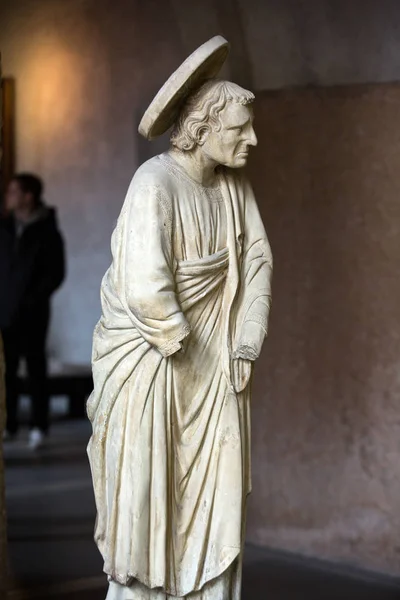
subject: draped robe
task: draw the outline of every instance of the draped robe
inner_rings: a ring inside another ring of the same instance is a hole
[[[94,388],[87,407],[93,430],[88,449],[97,509],[95,539],[104,560],[104,569],[111,580],[125,586],[140,585],[173,597],[185,597],[213,585],[241,560],[246,497],[250,491],[250,385],[236,393],[232,374],[235,352],[251,350],[252,358],[259,355],[266,332],[270,304],[271,252],[251,188],[241,173],[220,168],[217,187],[208,189],[193,181],[168,153],[150,160],[137,170],[130,186],[112,240],[112,263],[101,285],[102,315],[94,333],[92,357]]]

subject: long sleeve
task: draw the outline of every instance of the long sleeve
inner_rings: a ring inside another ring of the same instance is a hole
[[[48,248],[46,248],[46,256],[43,262],[43,274],[35,290],[35,295],[40,298],[50,297],[61,285],[65,277],[65,260],[64,241],[59,231],[55,230],[52,234]]]
[[[164,356],[168,356],[180,350],[182,340],[189,334],[190,329],[176,297],[174,275],[174,261],[171,244],[172,228],[171,224],[172,220],[170,205],[164,192],[158,186],[138,186],[132,183],[113,240],[115,271],[115,286],[125,310],[142,337],[158,350]]]
[[[47,301],[50,297],[61,285],[65,277],[65,254],[63,238],[58,230],[54,229],[48,237],[47,242],[40,251],[40,257],[38,261],[40,268],[34,284],[29,290],[29,294],[23,299],[23,308],[26,309]]]
[[[267,237],[251,187],[246,181],[245,184],[245,198],[243,244],[240,274],[240,285],[238,301],[238,319],[236,325],[236,336],[233,357],[254,360],[258,357],[261,351],[262,345],[268,330],[268,321],[271,302],[271,284],[273,264],[271,250]]]

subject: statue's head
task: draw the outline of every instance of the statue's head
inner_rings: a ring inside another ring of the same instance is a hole
[[[197,147],[209,158],[219,164],[232,168],[239,168],[245,166],[250,148],[258,143],[253,127],[253,118],[252,103],[255,97],[252,93],[231,82],[212,79],[207,82],[187,100],[174,127],[171,137],[171,145],[184,152],[193,152]]]

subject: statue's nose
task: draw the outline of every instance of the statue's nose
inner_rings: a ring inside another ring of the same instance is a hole
[[[257,146],[258,142],[254,129],[252,127],[251,133],[249,139],[249,145],[253,146]]]

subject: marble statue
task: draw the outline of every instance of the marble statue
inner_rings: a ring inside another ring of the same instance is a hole
[[[101,284],[102,316],[94,331],[93,358],[94,389],[87,407],[93,430],[88,448],[98,514],[95,535],[109,581],[107,600],[239,600],[240,592],[246,499],[251,487],[250,464],[250,406],[253,365],[259,355],[266,334],[270,307],[272,262],[270,248],[250,184],[239,169],[245,166],[250,148],[258,142],[253,128],[252,93],[232,83],[215,79],[226,58],[229,44],[218,35],[195,51],[169,79],[144,114],[138,131],[149,140],[172,128],[170,150],[146,162],[135,172],[112,238],[112,263]]]

